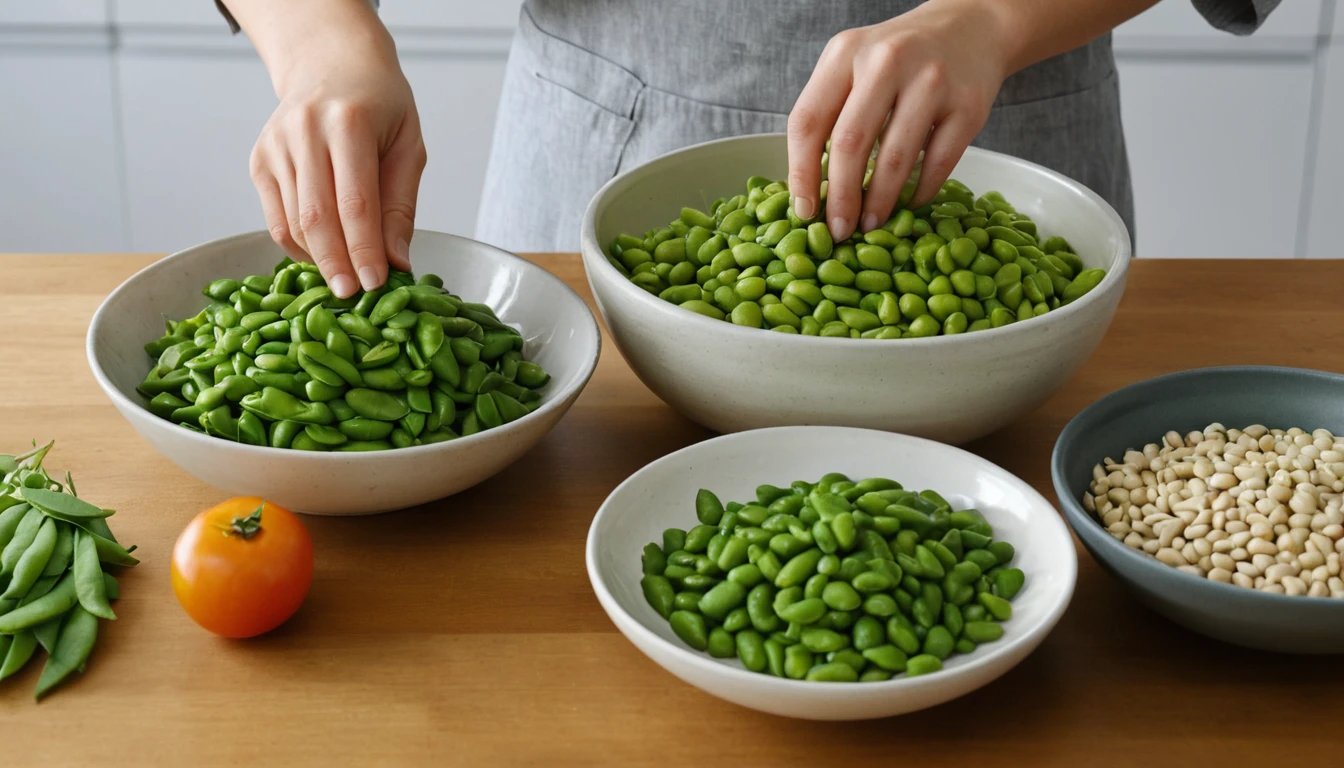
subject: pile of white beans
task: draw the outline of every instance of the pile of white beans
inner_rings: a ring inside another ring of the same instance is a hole
[[[1126,452],[1121,463],[1108,458],[1093,469],[1093,481],[1082,502],[1117,540],[1183,572],[1250,589],[1297,596],[1344,598],[1341,559],[1344,555],[1344,439],[1322,429],[1309,433],[1301,429],[1271,430],[1261,425],[1229,430],[1217,423],[1184,436],[1170,431],[1161,442]]]

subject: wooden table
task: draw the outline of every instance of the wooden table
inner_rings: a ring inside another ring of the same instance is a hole
[[[884,722],[820,723],[786,720],[723,703],[679,681],[644,657],[615,630],[590,592],[582,550],[591,516],[609,491],[642,465],[711,434],[679,416],[642,386],[610,343],[587,390],[553,433],[519,463],[477,488],[432,505],[375,518],[306,518],[317,551],[316,578],[306,604],[287,626],[246,643],[221,640],[195,627],[171,594],[167,566],[175,537],[191,517],[224,497],[155,453],[112,408],[86,367],[83,338],[91,315],[105,296],[152,255],[0,256],[0,450],[17,451],[34,438],[58,441],[47,465],[73,471],[82,494],[114,509],[118,538],[139,545],[142,565],[124,574],[117,623],[105,625],[85,676],[38,705],[31,699],[40,663],[0,686],[0,753],[9,765],[286,764],[826,765],[833,754],[891,766],[958,755],[962,765],[1341,765],[1344,666],[1338,660],[1273,656],[1206,641],[1142,608],[1081,550],[1077,589],[1071,607],[1052,635],[1021,665],[988,687],[937,708]],[[1059,429],[1082,407],[1124,384],[1172,371],[1209,365],[1259,363],[1344,370],[1344,261],[1162,261],[1136,261],[1125,299],[1102,347],[1058,395],[1033,414],[970,447],[1053,497],[1047,459]],[[545,254],[534,259],[589,296],[578,257]]]

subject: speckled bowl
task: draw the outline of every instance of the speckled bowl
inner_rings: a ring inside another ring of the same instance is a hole
[[[1052,456],[1053,483],[1068,522],[1093,557],[1151,608],[1180,625],[1206,636],[1251,648],[1290,653],[1344,653],[1344,600],[1285,596],[1239,588],[1183,573],[1116,541],[1080,504],[1091,481],[1092,467],[1107,456],[1118,457],[1127,449],[1141,447],[1173,429],[1182,434],[1219,422],[1230,428],[1261,424],[1273,428],[1325,429],[1344,435],[1344,375],[1299,369],[1266,367],[1227,367],[1194,370],[1158,377],[1115,391],[1084,409],[1061,431]]]
[[[1076,182],[1040,166],[1004,155],[970,148],[952,175],[978,192],[998,190],[1040,224],[1041,232],[1066,236],[1088,268],[1103,267],[1108,273],[1100,285],[1080,300],[1030,321],[959,336],[883,341],[824,338],[778,334],[712,320],[658,299],[629,282],[605,259],[604,248],[620,233],[633,233],[667,225],[685,205],[704,208],[714,197],[738,193],[751,174],[785,178],[787,158],[785,135],[771,134],[719,140],[671,153],[613,179],[598,192],[586,212],[582,230],[582,252],[589,282],[615,343],[642,381],[680,413],[721,433],[781,425],[830,425],[880,428],[958,444],[999,429],[1047,400],[1091,354],[1108,328],[1124,288],[1131,251],[1129,235],[1118,214],[1097,195]]]

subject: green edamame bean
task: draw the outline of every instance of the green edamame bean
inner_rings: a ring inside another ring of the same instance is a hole
[[[993,582],[996,595],[1004,600],[1012,600],[1020,591],[1026,579],[1022,570],[1015,568],[1001,569],[994,575]]]
[[[777,611],[780,618],[791,623],[802,624],[811,624],[817,621],[826,613],[827,607],[820,597],[811,597],[794,602]]]
[[[746,606],[753,627],[759,632],[767,634],[778,629],[780,620],[773,608],[773,604],[776,594],[774,588],[768,583],[761,583],[754,587],[748,592]]]
[[[943,667],[941,659],[936,656],[928,654],[920,654],[909,658],[906,665],[906,673],[908,677],[912,677],[941,671]]]
[[[705,651],[708,646],[708,637],[704,618],[699,614],[683,610],[672,611],[669,617],[670,626],[678,638],[697,651]]]
[[[784,588],[803,583],[815,572],[817,565],[824,553],[820,549],[812,548],[791,557],[782,567],[773,581],[776,587]]]
[[[724,513],[724,508],[717,496],[707,489],[702,489],[698,491],[695,504],[697,516],[701,523],[708,526],[718,525]]]
[[[951,655],[955,641],[947,628],[941,625],[937,625],[930,628],[924,640],[923,647],[923,653],[937,658],[941,661]]]
[[[700,600],[698,606],[700,613],[708,617],[721,621],[732,610],[743,604],[748,593],[745,587],[738,583],[730,580],[726,580],[718,583],[708,590]]]
[[[824,589],[821,596],[826,605],[835,610],[846,611],[855,610],[859,608],[863,600],[854,587],[844,581],[834,580],[828,583]]]
[[[802,629],[799,639],[800,644],[808,650],[814,653],[827,653],[848,647],[850,642],[848,637],[835,631],[817,627],[807,627]]]
[[[711,656],[717,658],[730,658],[736,655],[736,648],[733,635],[722,627],[715,627],[710,632],[708,640],[708,651]]]
[[[989,614],[999,621],[1005,621],[1011,618],[1012,614],[1012,608],[1010,603],[1005,599],[998,597],[987,591],[981,591],[977,596],[977,600],[985,607]]]
[[[788,646],[784,650],[784,666],[785,676],[794,679],[802,679],[806,677],[813,664],[813,654],[802,644]]]
[[[876,618],[866,615],[857,619],[854,625],[852,634],[854,648],[861,652],[886,643],[886,632],[881,622]]]
[[[818,664],[808,671],[805,679],[810,681],[823,682],[858,682],[858,675],[853,666],[840,662],[829,662],[822,664]]]
[[[995,641],[1003,637],[1004,631],[1002,625],[991,621],[967,621],[963,627],[963,633],[966,639],[977,644]]]
[[[753,629],[744,629],[736,634],[735,639],[737,656],[746,668],[754,672],[764,672],[767,668],[768,664],[765,645],[765,641],[760,632]],[[781,673],[782,669],[782,657],[781,659]]]

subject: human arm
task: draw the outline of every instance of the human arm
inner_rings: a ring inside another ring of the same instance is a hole
[[[832,140],[828,168],[827,222],[836,240],[881,226],[891,213],[922,149],[925,153],[914,206],[932,199],[987,119],[997,93],[1008,76],[1032,64],[1084,44],[1155,4],[1154,0],[931,0],[912,11],[880,24],[844,31],[830,41],[791,113],[788,126],[789,176],[796,214],[805,219],[818,212],[822,153],[828,139]],[[880,138],[874,170],[866,192],[862,185],[870,153]]]
[[[336,295],[343,297],[384,284],[389,265],[409,271],[408,245],[412,235],[418,187],[426,156],[413,95],[398,63],[394,42],[365,0],[224,0],[224,4],[255,46],[267,68],[280,103],[262,130],[249,162],[272,238],[294,258],[316,263]]]

